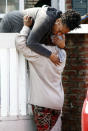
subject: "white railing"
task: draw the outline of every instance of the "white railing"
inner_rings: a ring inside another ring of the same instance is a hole
[[[14,116],[14,117],[27,116],[29,111],[29,113],[30,115],[31,111],[30,105],[28,109],[28,94],[29,90],[28,83],[28,75],[27,71],[25,58],[21,55],[23,54],[18,54],[15,47],[15,38],[16,34],[15,33],[7,34],[9,33],[0,34],[0,119],[4,118],[8,118]]]

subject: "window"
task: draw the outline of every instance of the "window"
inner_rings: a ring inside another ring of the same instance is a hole
[[[77,11],[82,15],[86,14],[88,11],[88,0],[72,0],[72,8]]]
[[[10,11],[16,10],[20,10],[24,9],[24,0],[0,0],[0,17],[3,17],[4,14]]]

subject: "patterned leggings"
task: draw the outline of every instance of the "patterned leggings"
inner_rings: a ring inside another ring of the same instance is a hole
[[[37,127],[37,131],[50,131],[55,124],[59,116],[61,111],[60,110],[56,110],[48,108],[41,107],[33,105],[32,104],[32,109],[34,117],[35,123]]]

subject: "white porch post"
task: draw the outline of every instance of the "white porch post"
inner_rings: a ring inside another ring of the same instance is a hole
[[[24,9],[24,0],[19,0],[19,9],[20,11]]]
[[[51,0],[51,6],[57,9],[63,11],[61,12],[65,12],[65,0]]]

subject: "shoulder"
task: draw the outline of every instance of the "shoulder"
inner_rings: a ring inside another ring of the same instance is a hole
[[[52,26],[58,17],[59,19],[62,13],[61,11],[56,9],[52,7],[48,7],[46,12],[49,17],[49,21],[51,25]]]

